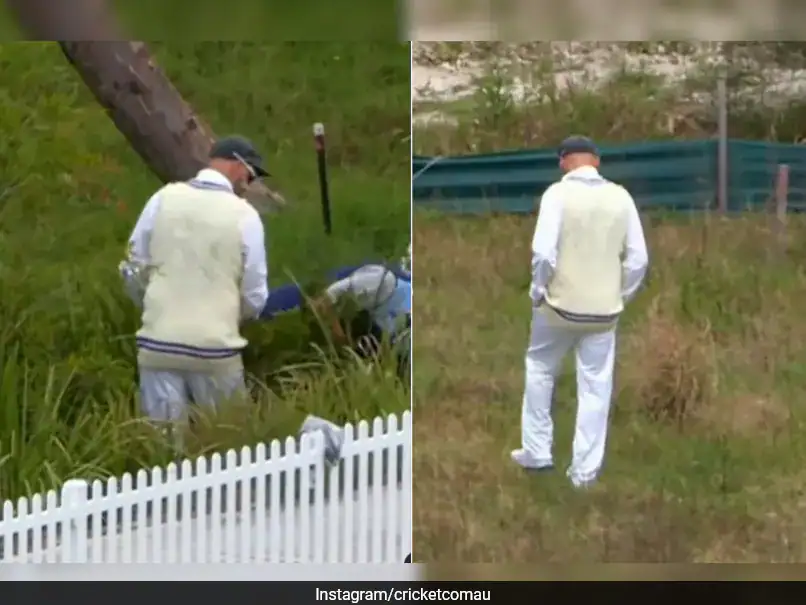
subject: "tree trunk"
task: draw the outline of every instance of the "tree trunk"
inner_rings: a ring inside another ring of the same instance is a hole
[[[61,49],[100,104],[104,107],[117,128],[152,171],[164,182],[187,180],[207,163],[208,153],[214,138],[213,131],[194,111],[155,63],[145,43],[137,41],[111,41],[126,38],[103,0],[76,0],[57,2],[50,0],[5,0],[24,31],[34,39],[60,40]],[[275,210],[285,204],[284,197],[257,180],[242,194],[261,211]]]

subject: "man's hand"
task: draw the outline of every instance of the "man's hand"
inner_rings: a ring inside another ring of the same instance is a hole
[[[322,322],[330,327],[333,340],[333,344],[340,347],[346,345],[348,341],[347,337],[343,329],[339,318],[330,300],[326,295],[312,301],[310,306],[314,313]]]
[[[343,329],[340,321],[338,317],[334,317],[331,323],[331,331],[333,339],[334,344],[340,347],[348,345],[348,339]]]
[[[142,308],[146,289],[148,281],[148,272],[147,268],[131,260],[124,260],[118,265],[119,272],[123,280],[125,290],[130,299],[140,308]]]
[[[532,301],[533,308],[537,308],[541,306],[543,302],[545,294],[543,289],[536,287],[533,283],[530,287],[529,294]]]

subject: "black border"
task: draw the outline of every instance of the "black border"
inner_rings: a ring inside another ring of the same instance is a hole
[[[182,582],[180,589],[169,589],[161,582],[131,582],[129,587],[122,590],[116,582],[3,582],[2,605],[43,605],[66,600],[84,603],[118,601],[123,598],[130,602],[146,602],[150,605],[176,605],[178,599],[194,605],[248,604],[253,603],[301,604],[344,601],[353,603],[446,601],[453,600],[500,602],[505,599],[514,602],[567,602],[571,599],[593,599],[598,605],[621,604],[630,599],[655,600],[705,599],[732,604],[802,602],[806,597],[806,582],[640,582],[557,582],[547,581],[525,582],[319,582],[313,581],[219,582],[217,587],[199,582]],[[458,594],[452,591],[472,591]],[[382,591],[374,594],[366,591]]]

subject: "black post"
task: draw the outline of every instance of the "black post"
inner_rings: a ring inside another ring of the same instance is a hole
[[[330,204],[326,160],[326,153],[324,133],[324,126],[321,122],[313,125],[313,131],[317,156],[318,177],[320,188],[320,195],[325,233],[329,236],[332,232],[332,228]]]

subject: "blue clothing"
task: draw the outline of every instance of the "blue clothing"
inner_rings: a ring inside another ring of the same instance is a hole
[[[401,318],[411,314],[411,306],[412,290],[411,281],[398,278],[395,291],[391,298],[385,301],[370,312],[375,322],[384,332],[394,335],[400,330]]]
[[[279,313],[291,311],[301,308],[305,300],[305,295],[297,284],[293,283],[271,288],[269,297],[260,316],[260,320],[271,320]],[[396,296],[396,306],[400,307],[399,313],[411,313],[411,278],[410,274],[398,268],[387,267],[397,277],[400,282],[405,282],[408,286],[407,295]],[[328,273],[329,280],[333,282],[346,278],[366,264],[343,267]]]
[[[271,288],[269,297],[259,317],[262,320],[271,320],[278,314],[301,308],[304,302],[304,297],[303,293],[298,285],[293,283]]]

